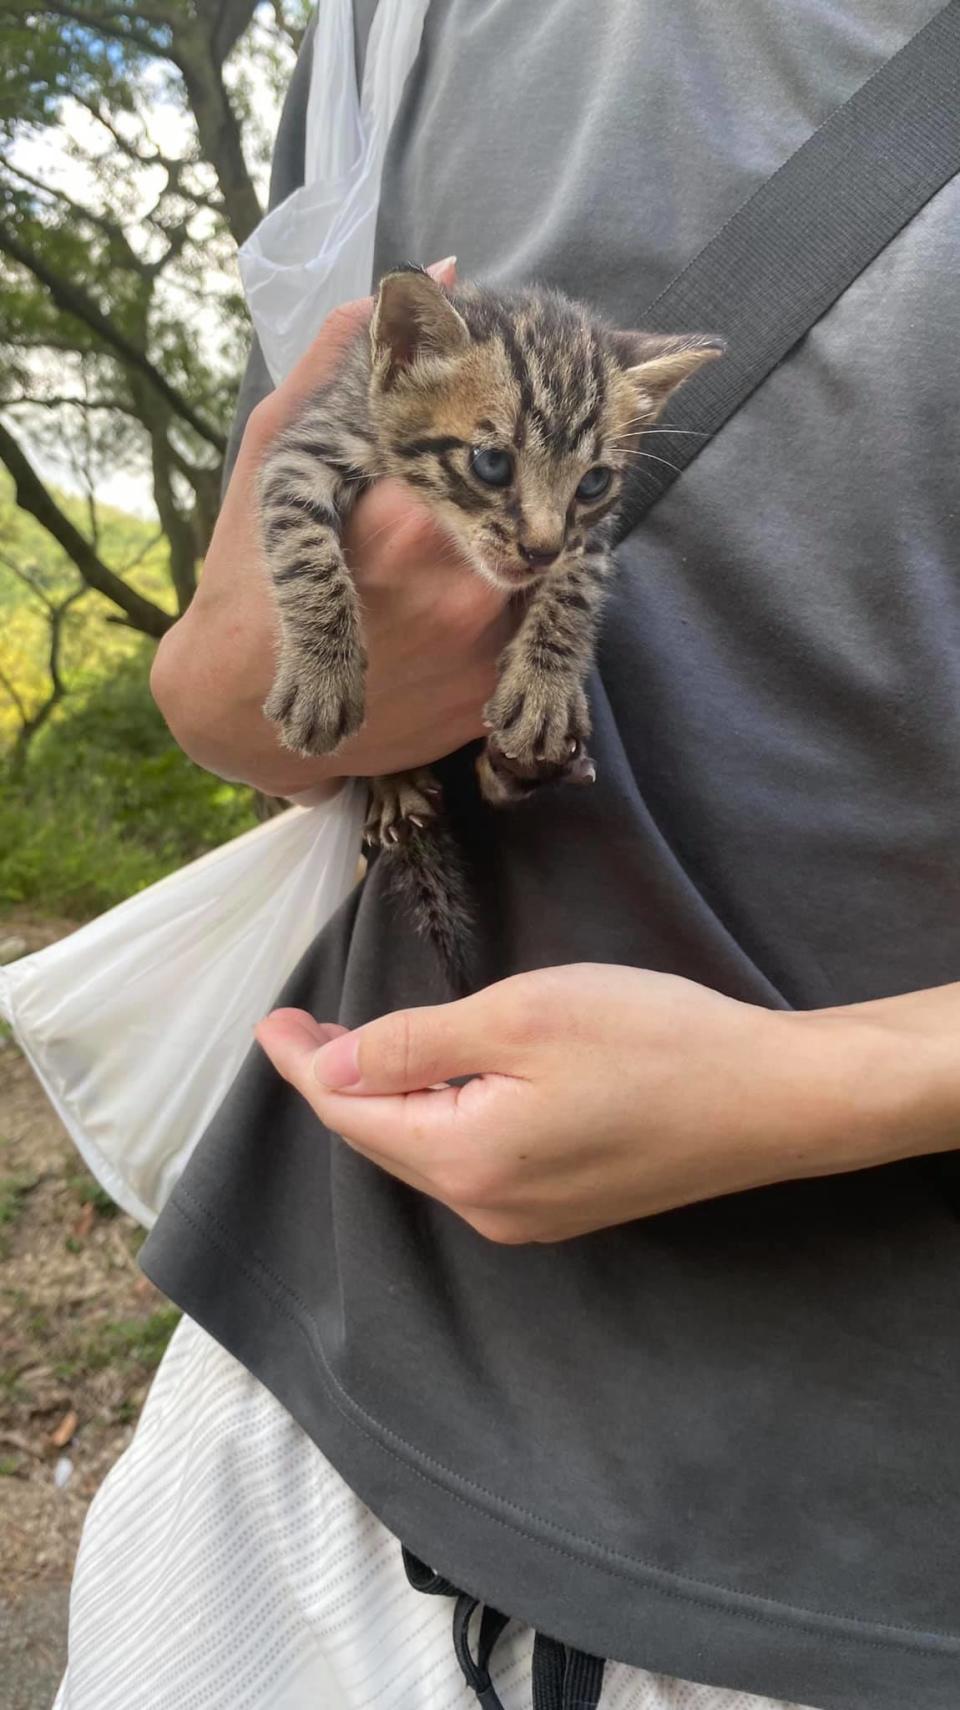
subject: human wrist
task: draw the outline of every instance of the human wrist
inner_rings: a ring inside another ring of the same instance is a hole
[[[807,1139],[802,1144],[806,1174],[836,1173],[947,1150],[960,1145],[960,986],[856,1004],[777,1016],[791,1035],[790,1063],[797,1090],[796,1113],[807,1126]]]

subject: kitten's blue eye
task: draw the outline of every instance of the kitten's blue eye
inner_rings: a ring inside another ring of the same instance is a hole
[[[612,477],[612,471],[606,466],[598,465],[588,471],[581,480],[576,490],[576,497],[583,502],[591,502],[599,498],[608,490]]]
[[[483,483],[496,487],[504,487],[510,483],[513,473],[513,459],[506,451],[490,448],[485,449],[473,449],[470,454],[470,464],[473,472]]]

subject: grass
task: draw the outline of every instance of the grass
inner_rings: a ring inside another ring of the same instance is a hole
[[[6,1233],[20,1218],[24,1210],[26,1200],[31,1192],[38,1186],[41,1178],[37,1175],[22,1173],[16,1175],[0,1178],[0,1260],[7,1258],[9,1251],[9,1239]]]
[[[0,776],[0,912],[19,904],[78,921],[90,918],[257,823],[251,791],[223,782],[193,765],[176,746],[148,693],[149,648],[143,647],[108,678],[93,679],[66,699],[61,713],[35,738],[24,774]]]
[[[0,1225],[11,1224],[18,1219],[23,1209],[26,1197],[39,1185],[40,1176],[27,1173],[15,1175],[0,1179]]]
[[[60,1338],[61,1356],[51,1364],[53,1375],[62,1383],[71,1384],[86,1377],[89,1373],[113,1369],[122,1374],[152,1373],[158,1366],[181,1315],[177,1308],[163,1305],[144,1318],[111,1319],[94,1326],[91,1334],[69,1339]],[[42,1314],[34,1314],[27,1322],[27,1332],[36,1339],[48,1340],[52,1327]],[[8,1393],[13,1396],[17,1387],[13,1373],[7,1375]],[[114,1414],[118,1424],[127,1421]],[[4,1380],[0,1375],[0,1391]],[[135,1408],[128,1417],[135,1417]],[[121,1409],[129,1404],[120,1402]]]
[[[19,1380],[18,1372],[11,1368],[0,1368],[0,1403],[5,1401],[9,1403],[21,1402],[28,1399],[28,1393]]]
[[[98,1215],[107,1218],[117,1217],[120,1209],[117,1204],[101,1185],[87,1171],[78,1171],[67,1176],[67,1187],[82,1205],[91,1204]]]
[[[110,1321],[100,1327],[85,1349],[84,1362],[88,1370],[103,1369],[107,1366],[136,1364],[149,1370],[156,1370],[181,1315],[175,1307],[161,1307],[144,1319]]]

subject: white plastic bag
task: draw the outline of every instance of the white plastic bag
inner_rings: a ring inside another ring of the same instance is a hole
[[[364,786],[352,782],[328,805],[292,809],[210,853],[126,901],[65,939],[0,969],[0,1008],[93,1176],[122,1207],[145,1226],[151,1226],[196,1143],[230,1086],[251,1044],[251,1028],[270,1008],[284,980],[355,882],[366,794]]]
[[[239,265],[245,293],[267,365],[275,382],[280,382],[307,348],[329,312],[342,303],[367,294],[371,285],[376,221],[384,154],[404,85],[418,51],[429,0],[379,0],[367,41],[361,97],[356,87],[352,0],[320,0],[307,111],[304,185],[263,219],[240,250]]]

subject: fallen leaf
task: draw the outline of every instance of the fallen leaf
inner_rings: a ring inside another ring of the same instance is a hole
[[[88,1237],[92,1229],[95,1215],[95,1209],[93,1203],[88,1201],[83,1207],[80,1215],[73,1227],[73,1232],[75,1236],[82,1239]]]
[[[75,1433],[78,1422],[78,1416],[75,1410],[70,1409],[54,1431],[50,1433],[50,1443],[57,1448],[62,1448],[67,1445]]]

